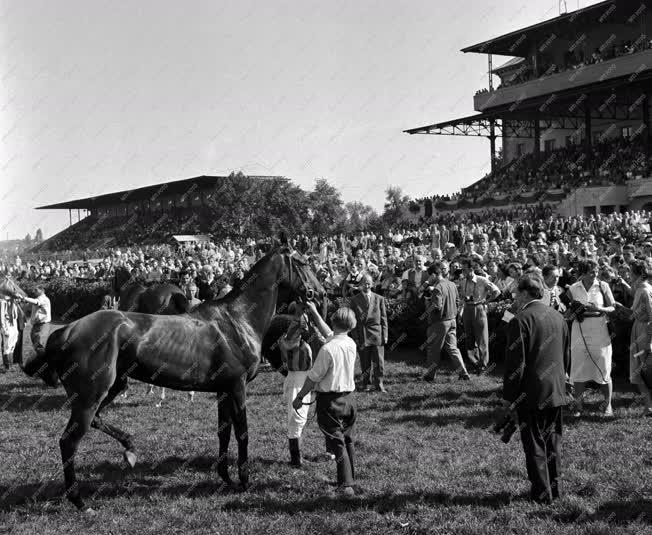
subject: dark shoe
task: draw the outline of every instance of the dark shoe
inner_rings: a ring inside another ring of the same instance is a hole
[[[433,382],[435,379],[435,375],[433,374],[425,374],[422,376],[422,380],[428,382]]]
[[[289,439],[290,461],[290,465],[294,467],[301,467],[301,457],[299,443],[299,439],[295,438]]]
[[[458,375],[458,379],[464,381],[470,381],[471,379],[470,375],[467,373],[461,373]]]

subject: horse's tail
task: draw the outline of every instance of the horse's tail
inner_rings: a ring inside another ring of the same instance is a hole
[[[29,377],[37,377],[41,379],[48,385],[54,387],[59,386],[59,379],[56,370],[56,363],[62,352],[62,348],[64,341],[63,335],[65,328],[55,330],[48,338],[45,351],[39,354],[24,365],[23,370]]]
[[[175,293],[171,296],[171,300],[174,304],[177,311],[176,313],[181,314],[189,312],[191,308],[191,303],[184,294],[179,292],[180,293]]]

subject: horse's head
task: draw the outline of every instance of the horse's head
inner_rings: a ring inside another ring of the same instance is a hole
[[[320,304],[322,304],[326,294],[325,290],[315,274],[311,269],[305,256],[287,247],[283,247],[279,251],[283,258],[285,267],[283,275],[280,280],[281,284],[285,283],[293,296],[303,301],[313,300]]]
[[[9,275],[4,275],[0,275],[0,295],[7,296],[11,298],[24,297],[27,295]]]

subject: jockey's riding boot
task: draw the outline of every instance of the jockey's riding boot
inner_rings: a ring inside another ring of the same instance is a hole
[[[301,467],[301,455],[300,451],[299,438],[289,438],[290,461],[290,465],[294,467]]]

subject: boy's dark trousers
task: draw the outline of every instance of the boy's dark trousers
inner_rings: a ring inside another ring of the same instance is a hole
[[[337,466],[337,485],[341,487],[352,486],[354,478],[354,447],[352,437],[353,428],[356,417],[356,409],[352,393],[331,392],[327,393],[317,392],[316,408],[318,424],[326,439],[328,451],[335,455]]]

